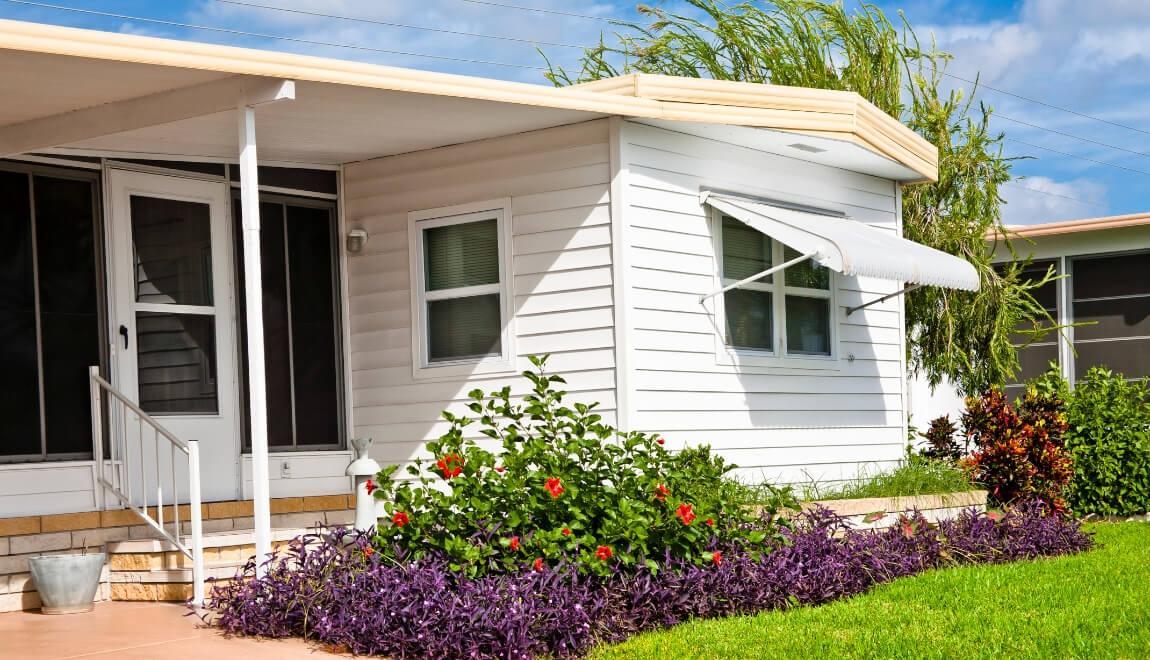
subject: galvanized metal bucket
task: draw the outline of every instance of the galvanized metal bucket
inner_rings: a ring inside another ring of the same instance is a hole
[[[91,611],[106,557],[104,553],[80,555],[52,555],[28,558],[30,570],[42,603],[42,614],[67,614]]]

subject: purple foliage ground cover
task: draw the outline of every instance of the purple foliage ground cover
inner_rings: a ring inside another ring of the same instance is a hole
[[[862,592],[874,585],[937,567],[973,563],[995,563],[1073,553],[1089,548],[1093,542],[1074,520],[1043,514],[1041,503],[1019,506],[995,519],[972,510],[935,526],[915,515],[882,532],[850,530],[842,520],[824,510],[805,513],[782,542],[759,556],[722,548],[722,561],[706,568],[675,560],[664,561],[657,574],[643,568],[602,578],[579,573],[569,566],[473,579],[458,577],[437,561],[403,565],[383,563],[364,538],[348,538],[343,531],[299,538],[288,555],[272,561],[264,578],[255,579],[253,564],[237,580],[217,585],[209,601],[212,622],[228,633],[273,637],[302,636],[340,650],[402,658],[579,656],[598,641],[617,641],[640,632],[662,628],[694,618],[709,618],[821,603]]]

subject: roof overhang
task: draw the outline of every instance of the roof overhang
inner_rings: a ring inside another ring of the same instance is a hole
[[[810,257],[821,265],[845,275],[874,277],[914,285],[926,285],[973,291],[979,289],[979,276],[974,267],[965,260],[849,218],[776,205],[740,196],[704,190],[701,194],[701,202],[741,221],[756,230]]]
[[[1072,220],[1030,225],[1012,225],[1006,227],[1006,237],[1013,238],[1034,238],[1070,234],[1145,226],[1150,226],[1150,213],[1138,213],[1132,214]],[[1004,236],[996,232],[992,232],[987,235],[987,241],[1001,240]]]
[[[895,179],[904,183],[937,180],[937,150],[926,141],[854,93],[637,74],[588,85],[563,88],[398,68],[302,55],[5,20],[0,20],[0,95],[11,101],[0,108],[0,127],[177,90],[237,76],[295,81],[299,89],[296,100],[261,110],[261,153],[278,160],[336,164],[613,116],[662,121],[763,128],[854,144],[899,167],[906,175]],[[147,126],[65,146],[97,150],[182,153],[207,157],[234,150],[234,123],[229,117],[207,116],[175,120],[174,129]]]

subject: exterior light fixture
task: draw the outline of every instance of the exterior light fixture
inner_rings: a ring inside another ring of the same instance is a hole
[[[347,235],[346,242],[346,248],[349,254],[359,254],[364,248],[368,240],[369,236],[368,232],[364,229],[360,228],[350,229]]]

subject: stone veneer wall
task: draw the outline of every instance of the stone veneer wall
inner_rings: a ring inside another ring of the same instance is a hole
[[[73,554],[104,551],[108,542],[160,537],[131,510],[102,511],[9,518],[0,518],[0,612],[39,608],[40,601],[29,572],[28,558],[48,554]],[[281,498],[271,500],[272,528],[305,528],[320,522],[328,524],[349,524],[353,519],[354,495],[320,496]],[[207,502],[201,507],[204,533],[250,530],[254,528],[252,501]],[[111,596],[107,566],[105,566],[96,600],[108,600]],[[187,534],[190,509],[188,505],[181,505],[179,511],[182,530]],[[170,506],[164,508],[164,521],[172,521],[175,513]]]

